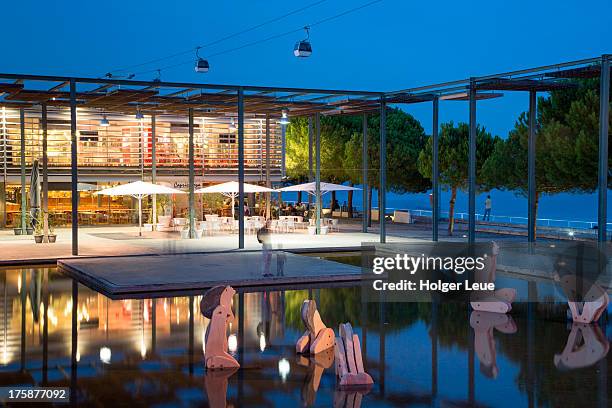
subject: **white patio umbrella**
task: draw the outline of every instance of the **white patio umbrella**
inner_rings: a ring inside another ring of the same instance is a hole
[[[94,194],[99,194],[113,196],[131,196],[138,199],[139,230],[139,234],[141,237],[142,217],[142,198],[149,195],[158,194],[185,194],[184,191],[179,190],[161,185],[140,181],[130,183],[108,188],[97,192]]]
[[[239,194],[239,183],[234,181],[233,181],[223,183],[214,185],[196,190],[195,189],[195,193],[219,193],[223,195],[232,199],[232,217],[234,217],[235,213],[234,205],[235,199]],[[271,192],[275,192],[276,190],[261,186],[252,184],[244,183],[244,193],[254,193]]]
[[[304,191],[312,195],[316,195],[316,182],[310,182],[306,183],[284,187],[275,191],[287,192],[296,191]],[[335,191],[350,191],[361,190],[360,188],[338,184],[328,183],[324,182],[320,182],[320,191],[322,195],[328,192]]]

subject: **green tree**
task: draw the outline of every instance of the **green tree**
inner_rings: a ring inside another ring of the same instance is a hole
[[[593,192],[597,186],[598,139],[599,125],[599,107],[598,82],[593,80],[572,81],[574,87],[554,91],[547,97],[538,98],[538,112],[536,138],[536,217],[539,200],[542,194],[552,194],[562,192]],[[518,195],[527,196],[527,177],[528,165],[527,161],[528,135],[528,114],[523,111],[506,139],[497,141],[493,152],[483,167],[484,181],[487,187],[515,191]]]
[[[386,119],[387,129],[387,189],[395,193],[420,192],[426,191],[430,185],[429,181],[421,175],[416,164],[419,153],[425,145],[427,137],[422,126],[412,115],[408,114],[400,109],[394,108],[387,111]],[[361,117],[352,127],[355,131],[345,145],[343,165],[350,183],[362,184],[362,143],[363,137]],[[379,188],[379,174],[380,162],[379,158],[380,146],[380,115],[371,115],[368,119],[368,166],[369,202],[371,207],[371,188]]]
[[[452,235],[454,228],[454,211],[457,189],[467,189],[469,139],[469,125],[465,123],[459,123],[456,127],[452,121],[441,125],[439,137],[439,161],[440,185],[451,190],[451,197],[449,203],[449,210],[448,233]],[[494,150],[495,144],[500,140],[498,136],[493,137],[484,127],[478,126],[476,142],[476,159],[477,183],[478,187],[483,187],[483,165]],[[418,169],[423,176],[432,179],[432,138],[429,137],[425,146],[418,156]]]

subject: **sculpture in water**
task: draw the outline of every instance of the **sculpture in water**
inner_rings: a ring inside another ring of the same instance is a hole
[[[512,303],[516,297],[516,290],[512,288],[504,288],[493,291],[475,292],[472,294],[470,303],[473,309],[477,311],[500,313],[508,313],[512,308]],[[487,255],[486,267],[481,270],[477,270],[474,277],[476,282],[481,283],[495,283],[496,278],[497,256],[499,253],[499,246],[493,241],[492,246],[491,253]]]
[[[339,380],[340,387],[361,386],[369,386],[373,384],[371,376],[365,372],[363,362],[360,341],[358,335],[353,333],[352,327],[350,323],[339,324],[339,336],[335,341],[335,347],[336,375]]]
[[[334,334],[333,330],[325,326],[321,318],[314,300],[305,300],[302,305],[301,310],[301,316],[307,330],[298,340],[296,344],[296,352],[302,354],[317,354],[334,346]]]
[[[207,291],[204,295],[200,304],[200,308],[202,315],[211,320],[205,334],[205,362],[207,369],[215,369],[236,368],[240,366],[233,356],[228,353],[227,330],[228,321],[232,320],[234,317],[232,310],[232,299],[236,291],[230,286],[216,286]]]

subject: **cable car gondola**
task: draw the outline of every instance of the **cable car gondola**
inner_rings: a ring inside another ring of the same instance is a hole
[[[312,53],[312,47],[309,41],[309,27],[307,26],[303,28],[305,29],[307,35],[306,39],[296,42],[294,48],[294,56],[302,58],[309,57]]]
[[[200,73],[206,73],[209,71],[210,65],[209,67],[209,62],[205,59],[200,57],[198,53],[200,47],[196,47],[196,59],[197,57],[195,68],[195,72]]]

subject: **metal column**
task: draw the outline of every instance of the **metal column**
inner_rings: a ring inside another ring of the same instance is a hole
[[[468,243],[475,243],[476,212],[476,135],[477,131],[476,118],[476,93],[475,82],[472,78],[470,81],[469,94],[469,142],[468,165],[468,239]]]
[[[380,174],[379,197],[379,213],[380,235],[380,243],[386,243],[386,227],[385,223],[386,203],[386,138],[386,104],[384,96],[380,99]]]
[[[25,113],[24,108],[20,108],[20,162],[21,184],[21,224],[22,234],[25,235],[27,226],[26,227],[27,219],[26,215],[27,213],[27,205],[26,184],[25,151],[26,147],[25,138]]]
[[[368,135],[367,131],[368,123],[367,114],[363,113],[362,134],[362,232],[368,232],[368,210],[369,206],[368,199],[368,152]]]
[[[536,136],[537,94],[535,90],[531,90],[529,94],[529,113],[528,124],[529,128],[528,139],[528,242],[531,243],[535,242],[536,238]]]
[[[78,207],[79,203],[78,180],[78,152],[77,129],[77,118],[76,85],[76,81],[73,79],[70,80],[70,115],[71,137],[71,209],[72,247],[72,255],[77,256],[78,254]]]
[[[244,226],[244,218],[245,214],[244,209],[244,201],[245,197],[244,188],[245,177],[244,160],[244,93],[243,88],[239,88],[238,93],[238,173],[239,193],[238,198],[239,204],[239,250],[244,248],[244,238],[245,233]]]
[[[286,176],[286,131],[287,125],[281,124],[281,180],[284,180]]]
[[[195,192],[194,194],[195,186],[194,141],[194,115],[193,108],[189,108],[188,113],[188,156],[189,164],[188,162],[189,174],[189,238],[195,238]]]
[[[311,115],[308,118],[308,182],[312,182],[314,177],[313,176],[313,151],[312,153],[313,145],[313,119]],[[309,211],[312,203],[312,199],[311,194],[308,194],[308,206]]]
[[[270,118],[269,114],[266,114],[266,126],[265,143],[266,159],[265,163],[266,171],[265,175],[266,185],[267,188],[271,188],[270,165],[271,165],[270,150],[271,143],[270,134]],[[266,220],[271,220],[271,194],[269,191],[266,195]]]
[[[46,241],[49,231],[48,195],[48,132],[47,109],[47,104],[41,104],[41,116],[42,138],[42,196],[43,226],[43,233]]]
[[[316,164],[315,175],[315,181],[316,189],[315,193],[316,201],[316,230],[317,234],[320,234],[321,223],[322,201],[320,186],[321,178],[321,158],[320,115],[319,113],[315,113],[315,160]]]
[[[608,148],[609,126],[610,77],[610,56],[605,54],[602,58],[600,80],[600,113],[599,144],[598,189],[598,242],[605,242],[607,239],[607,200],[608,178]]]
[[[439,231],[440,198],[439,171],[439,99],[436,95],[433,100],[432,121],[432,195],[432,241],[438,241]]]
[[[151,179],[152,183],[156,183],[157,170],[156,157],[156,118],[154,113],[151,117],[151,173]],[[152,221],[156,229],[157,221],[157,201],[155,193],[152,197],[152,215],[153,213]]]

